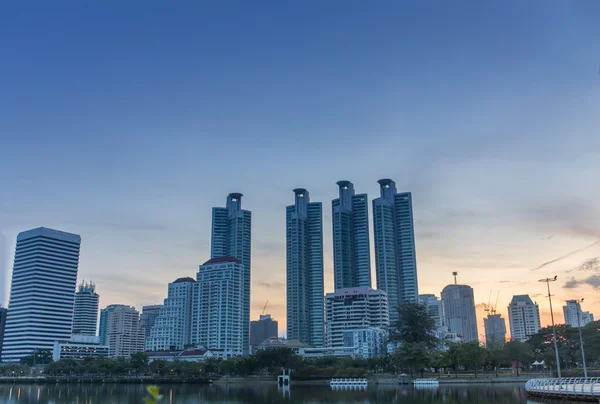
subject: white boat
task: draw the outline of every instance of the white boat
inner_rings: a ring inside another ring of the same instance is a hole
[[[430,378],[425,378],[421,379],[415,379],[413,383],[416,386],[439,386],[439,381],[438,379]]]
[[[332,378],[330,382],[330,387],[368,387],[368,382],[366,378]]]

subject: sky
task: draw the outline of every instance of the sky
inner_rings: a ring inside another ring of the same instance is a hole
[[[378,178],[393,178],[400,191],[413,193],[419,286],[420,293],[439,293],[457,270],[459,282],[473,286],[482,334],[482,306],[499,293],[497,310],[504,315],[512,294],[528,294],[540,304],[543,325],[550,320],[545,288],[537,279],[559,275],[552,287],[556,320],[562,322],[561,304],[568,298],[586,298],[582,308],[600,316],[600,189],[597,182],[600,169],[600,3],[596,1],[405,1],[357,1],[170,2],[136,1],[104,1],[9,2],[0,4],[0,287],[0,302],[7,303],[16,234],[41,225],[82,235],[79,280],[94,280],[102,307],[116,303],[140,306],[163,302],[168,283],[182,276],[196,277],[197,267],[210,257],[211,206],[224,206],[228,192],[243,192],[242,207],[253,212],[252,245],[252,318],[258,317],[265,305],[285,332],[285,206],[293,203],[292,189],[302,187],[324,205],[325,292],[332,291],[331,200],[337,197],[337,180],[352,180],[357,192],[378,198]]]

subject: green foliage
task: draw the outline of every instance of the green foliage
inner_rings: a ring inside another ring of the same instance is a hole
[[[9,377],[15,376],[16,377],[29,374],[30,369],[27,365],[21,364],[0,364],[0,376],[4,376]]]
[[[148,404],[158,404],[163,397],[164,396],[160,395],[158,386],[152,385],[146,388],[148,393],[151,397],[146,397],[142,400]]]
[[[431,362],[431,357],[427,349],[427,346],[425,342],[414,342],[416,343],[404,342],[402,346],[395,351],[392,357],[394,364],[401,369],[408,369],[413,376],[413,371],[421,371],[423,368],[428,367]]]
[[[426,306],[420,303],[410,302],[406,302],[398,305],[398,321],[393,326],[390,335],[390,341],[409,344],[420,343],[424,344],[426,348],[431,349],[437,347],[439,342],[433,333],[435,329],[435,320],[431,314],[427,311]]]
[[[21,359],[20,363],[30,366],[46,364],[52,362],[52,350],[35,349],[30,356],[29,354]]]
[[[477,376],[477,370],[481,368],[485,361],[486,353],[485,349],[476,341],[469,342],[460,344],[460,362],[466,369],[475,371],[474,372]]]

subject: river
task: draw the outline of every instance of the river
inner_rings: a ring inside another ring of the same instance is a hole
[[[359,403],[363,404],[378,403],[445,403],[449,404],[490,403],[496,404],[535,403],[528,400],[523,385],[488,385],[450,386],[415,388],[411,386],[372,386],[365,390],[333,390],[327,386],[308,386],[294,385],[284,391],[280,389],[274,384],[232,384],[205,385],[175,384],[160,385],[160,390],[164,397],[161,403],[182,404],[203,402],[232,404],[237,403],[309,403],[314,404],[329,403]],[[89,384],[23,385],[0,384],[0,403],[81,404],[143,404],[143,397],[147,397],[144,385],[132,384]]]

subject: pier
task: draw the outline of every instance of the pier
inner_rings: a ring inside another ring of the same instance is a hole
[[[531,379],[526,383],[525,388],[528,394],[533,397],[550,398],[585,401],[600,402],[600,378],[551,378]]]

